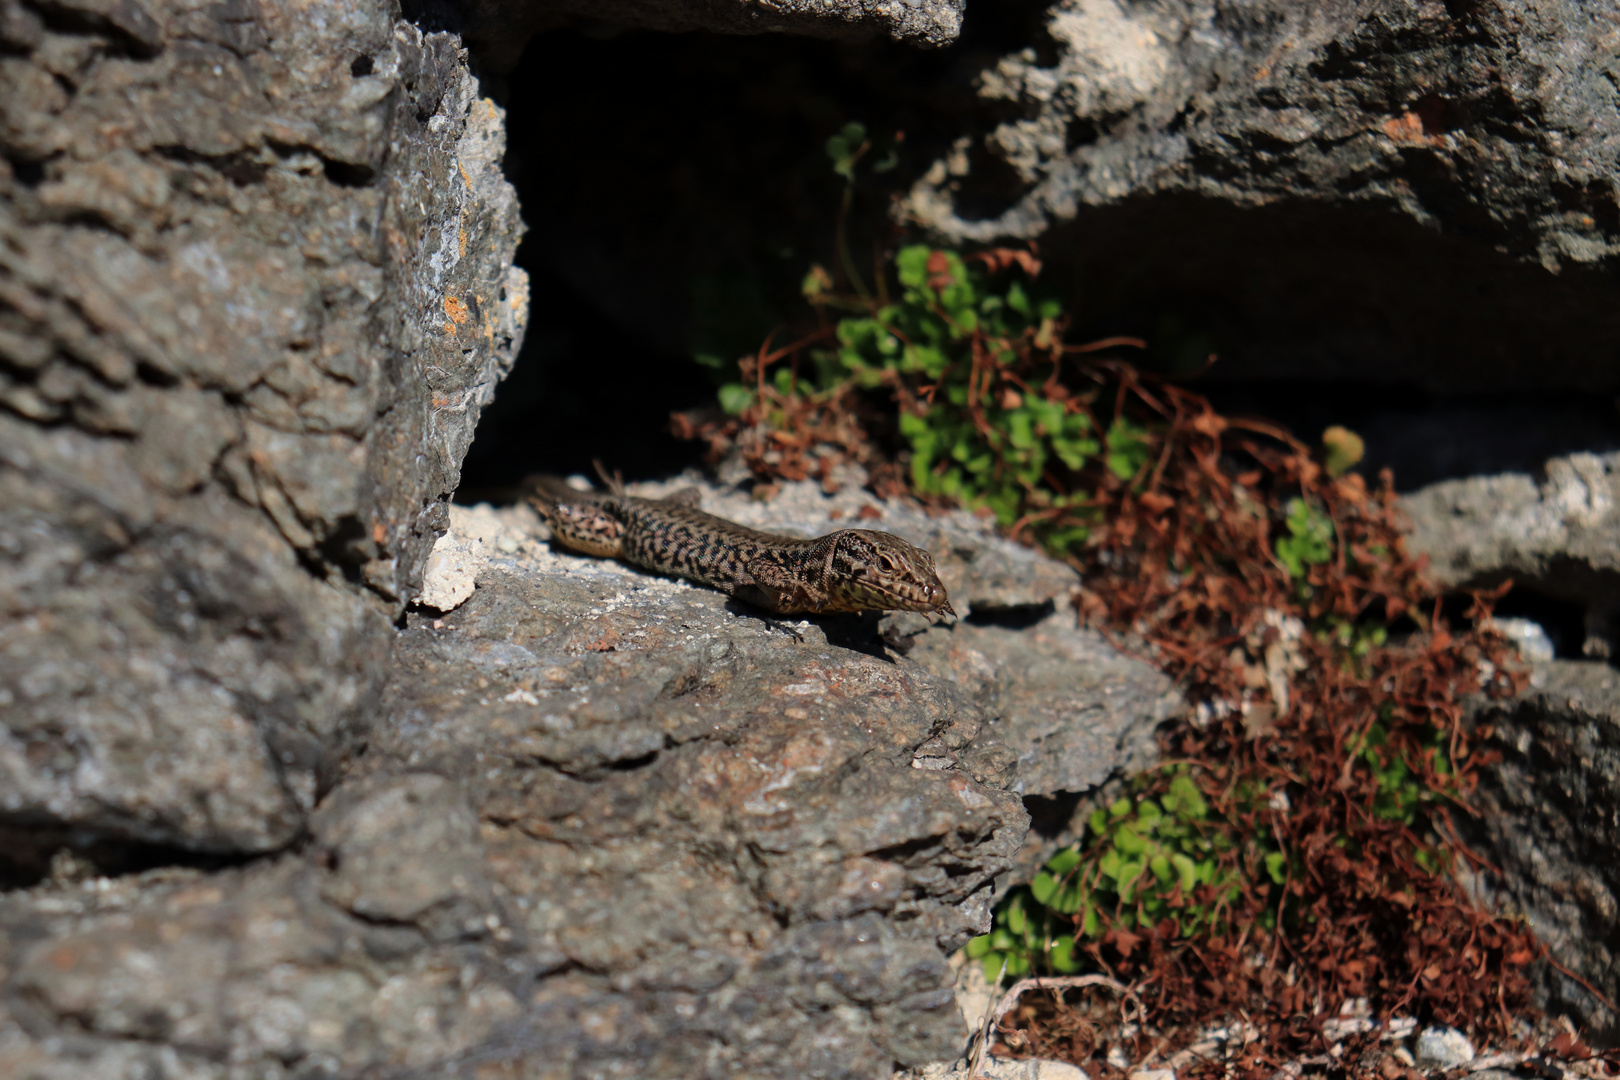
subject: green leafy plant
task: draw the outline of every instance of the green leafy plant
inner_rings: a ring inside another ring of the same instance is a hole
[[[923,245],[906,245],[875,267],[870,289],[851,256],[847,233],[857,194],[870,178],[896,167],[901,136],[877,137],[861,122],[852,120],[826,138],[825,152],[833,173],[843,181],[830,266],[812,265],[802,279],[801,292],[820,316],[821,330],[797,344],[741,360],[737,378],[719,387],[719,404],[738,424],[717,438],[741,441],[751,468],[765,476],[823,475],[826,465],[816,446],[832,438],[834,452],[868,461],[893,450],[851,446],[839,419],[858,411],[871,418],[894,409],[878,423],[885,442],[898,436],[913,493],[988,511],[1008,531],[1060,556],[1075,555],[1096,518],[1100,487],[1142,484],[1157,443],[1147,427],[1115,409],[1099,423],[1093,408],[1099,371],[1063,363],[1072,354],[1143,342],[1123,337],[1076,347],[1062,341],[1068,321],[1060,301],[1035,295],[1030,288],[1041,267],[1033,250],[998,248],[969,255]],[[775,449],[763,446],[763,429],[782,434]],[[853,439],[870,438],[870,424]],[[712,366],[712,349],[699,358]]]
[[[1085,841],[1052,857],[1028,886],[1013,890],[996,910],[992,931],[969,941],[966,955],[982,962],[987,978],[1018,977],[1031,972],[1067,974],[1085,966],[1080,943],[1100,941],[1108,931],[1155,927],[1172,920],[1181,937],[1192,937],[1213,930],[1246,886],[1233,855],[1241,838],[1234,824],[1215,815],[1184,766],[1158,797],[1124,797],[1091,813]],[[1264,855],[1264,864],[1273,881],[1280,885],[1286,876],[1286,856],[1275,850]]]
[[[1302,583],[1305,579],[1310,566],[1325,564],[1332,558],[1334,531],[1332,519],[1300,497],[1289,500],[1286,508],[1284,522],[1288,535],[1278,538],[1274,544],[1277,557],[1293,579]]]
[[[1398,822],[1409,827],[1416,823],[1423,809],[1438,802],[1440,798],[1406,756],[1391,747],[1387,728],[1383,722],[1373,722],[1362,735],[1348,740],[1352,758],[1369,770],[1376,784],[1376,793],[1371,808],[1373,815],[1381,820]],[[1435,726],[1420,742],[1418,753],[1431,760],[1434,773],[1441,778],[1453,776],[1454,770],[1449,758],[1444,731]]]
[[[826,269],[814,265],[803,279],[802,294],[825,315],[837,316],[815,338],[830,339],[832,348],[782,349],[745,362],[738,379],[719,388],[720,403],[728,414],[786,431],[808,406],[829,405],[847,390],[890,398],[898,412],[894,429],[907,451],[910,487],[918,494],[989,511],[1000,525],[1061,555],[1070,554],[1087,536],[1099,483],[1138,483],[1152,459],[1153,438],[1145,426],[1125,416],[1115,416],[1102,428],[1091,410],[1095,391],[1077,392],[1063,370],[1069,354],[1138,341],[1123,338],[1073,348],[1060,340],[1067,321],[1059,301],[1033,297],[1028,284],[1040,265],[1029,252],[999,249],[966,259],[957,253],[916,244],[899,249],[892,263],[898,288],[867,297],[850,265],[845,269],[858,294],[842,292]],[[851,128],[828,146],[836,164],[857,161]],[[795,360],[761,377],[761,368],[791,353]]]
[[[872,147],[866,125],[858,121],[851,121],[826,141],[825,150],[833,165],[833,171],[851,184],[856,182],[856,165]],[[870,166],[872,172],[882,174],[891,171],[898,163],[897,148],[891,144],[886,154]]]
[[[1057,913],[1034,899],[1030,886],[1017,886],[996,907],[991,933],[970,939],[966,947],[966,955],[982,964],[987,979],[993,983],[1004,977],[1017,979],[1034,972],[1068,974],[1083,967],[1083,958],[1075,954],[1076,939],[1065,920],[1057,918]]]
[[[1034,300],[1025,286],[1034,259],[1019,251],[1000,265],[992,258],[972,266],[957,253],[917,245],[902,248],[894,258],[900,293],[894,301],[839,320],[836,330],[837,358],[844,371],[864,388],[891,387],[901,399],[899,432],[910,450],[910,477],[915,491],[989,509],[1004,528],[1023,523],[1049,547],[1061,551],[1085,538],[1090,496],[1072,479],[1102,453],[1113,474],[1127,480],[1138,471],[1149,453],[1144,429],[1122,418],[1101,434],[1085,402],[1060,381],[1063,311],[1058,300]]]

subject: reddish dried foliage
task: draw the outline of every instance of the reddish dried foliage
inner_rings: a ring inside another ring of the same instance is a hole
[[[1137,481],[1102,483],[1105,513],[1088,546],[1081,611],[1091,622],[1141,638],[1195,701],[1248,703],[1247,717],[1236,710],[1199,728],[1185,723],[1165,737],[1166,757],[1200,763],[1193,773],[1213,806],[1245,835],[1269,832],[1294,859],[1281,903],[1282,934],[1254,930],[1264,899],[1251,895],[1237,901],[1224,936],[1186,943],[1167,925],[1157,933],[1112,936],[1098,956],[1116,975],[1137,983],[1155,1027],[1187,1026],[1242,1014],[1265,1030],[1254,1068],[1269,1072],[1289,1057],[1322,1050],[1318,1025],[1348,1000],[1365,997],[1381,1016],[1396,1012],[1505,1038],[1528,993],[1526,968],[1540,953],[1526,926],[1481,912],[1445,874],[1430,873],[1415,858],[1437,841],[1443,858],[1472,858],[1451,830],[1447,808],[1464,813],[1481,761],[1463,728],[1461,698],[1471,692],[1511,693],[1520,687],[1500,638],[1471,630],[1452,632],[1440,618],[1436,593],[1405,548],[1389,474],[1374,492],[1356,474],[1333,479],[1285,432],[1217,416],[1205,399],[1170,384],[1146,382],[1124,365],[1111,365],[1121,395],[1154,416],[1155,462]],[[1371,618],[1411,626],[1404,637],[1351,661],[1342,645],[1308,632],[1288,647],[1304,662],[1291,675],[1283,702],[1257,673],[1280,634],[1267,612],[1293,614],[1309,626]],[[1434,837],[1374,812],[1378,780],[1350,754],[1376,722],[1389,734],[1384,754],[1404,757],[1424,786],[1443,799],[1426,817]],[[1272,555],[1283,502],[1301,496],[1334,522],[1333,556],[1308,570],[1306,595]],[[1263,867],[1249,865],[1249,880],[1265,880]],[[1435,728],[1446,734],[1442,750],[1433,748]]]
[[[874,433],[892,426],[892,418],[878,410],[850,384],[823,395],[799,393],[796,378],[787,393],[782,393],[765,377],[773,364],[785,359],[796,367],[802,348],[832,336],[826,328],[786,347],[769,352],[769,340],[755,357],[745,358],[738,363],[743,380],[756,383],[756,399],[737,417],[718,413],[674,413],[671,418],[671,431],[676,437],[706,443],[705,459],[711,466],[734,451],[765,490],[778,481],[818,480],[829,494],[838,489],[835,471],[842,465],[854,463],[866,471],[869,489],[886,500],[907,490],[902,473]]]

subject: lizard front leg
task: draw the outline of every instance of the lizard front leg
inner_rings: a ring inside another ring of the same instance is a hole
[[[750,581],[736,583],[730,591],[734,597],[781,614],[822,612],[829,597],[812,587],[793,571],[777,562],[767,559],[755,559],[743,567]]]

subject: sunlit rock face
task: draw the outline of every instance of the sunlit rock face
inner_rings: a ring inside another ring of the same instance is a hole
[[[10,3],[0,15],[0,495],[7,509],[0,523],[0,828],[22,830],[13,849],[24,864],[69,836],[79,844],[124,840],[224,858],[279,849],[303,835],[344,733],[366,722],[387,668],[392,630],[439,530],[480,410],[515,357],[526,315],[526,277],[510,263],[520,230],[513,191],[501,176],[502,116],[470,76],[457,41],[399,21],[389,4],[339,5],[315,19],[283,5],[68,4],[43,15]]]

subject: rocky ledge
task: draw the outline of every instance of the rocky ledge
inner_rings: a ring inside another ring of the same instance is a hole
[[[235,866],[162,867],[110,879],[64,851],[47,880],[0,897],[0,1074],[35,1077],[357,1075],[633,1076],[886,1077],[895,1065],[955,1057],[966,1036],[944,954],[985,926],[996,881],[1018,860],[1030,823],[1020,796],[1088,791],[1147,759],[1153,730],[1177,705],[1165,677],[1076,627],[1066,604],[1072,571],[999,540],[968,514],[939,517],[796,485],[769,504],[711,490],[706,507],[741,520],[814,535],[841,521],[889,529],[932,547],[965,619],[948,625],[910,616],[849,616],[769,625],[758,613],[707,589],[552,550],[526,508],[456,507],[427,584],[470,572],[472,595],[446,613],[419,607],[407,615],[376,721],[357,738],[297,847]]]

